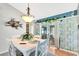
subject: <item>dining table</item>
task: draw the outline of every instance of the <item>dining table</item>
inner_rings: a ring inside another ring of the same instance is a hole
[[[23,53],[24,56],[29,56],[29,54],[35,50],[38,42],[40,41],[41,42],[45,41],[44,40],[37,37],[35,37],[30,40],[26,40],[22,41],[20,38],[16,37],[17,38],[12,38],[11,41],[16,48]]]

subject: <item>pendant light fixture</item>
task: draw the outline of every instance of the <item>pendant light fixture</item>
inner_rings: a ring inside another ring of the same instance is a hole
[[[26,23],[26,33],[29,34],[29,27],[30,25],[29,24],[33,21],[34,17],[34,16],[30,14],[30,9],[29,4],[28,2],[28,6],[26,10],[27,10],[27,14],[22,16],[22,18]]]
[[[34,18],[34,16],[30,14],[30,9],[29,4],[28,2],[28,6],[26,10],[27,10],[27,14],[22,16],[22,19],[26,22],[32,22]]]

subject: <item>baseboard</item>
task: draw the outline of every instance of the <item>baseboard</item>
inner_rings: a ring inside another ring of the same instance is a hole
[[[8,50],[7,50],[0,52],[0,54],[2,54],[8,52]]]

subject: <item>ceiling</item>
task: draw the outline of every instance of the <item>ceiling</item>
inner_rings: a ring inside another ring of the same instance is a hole
[[[79,4],[76,3],[30,3],[31,14],[35,16],[35,19],[38,19],[46,17],[55,15],[59,14],[70,11],[77,9],[77,5]],[[25,14],[26,14],[26,10],[25,10],[27,7],[27,3],[9,3],[9,4],[21,12]]]

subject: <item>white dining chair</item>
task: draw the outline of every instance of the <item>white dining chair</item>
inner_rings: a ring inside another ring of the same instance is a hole
[[[16,51],[14,46],[12,42],[10,42],[9,51],[10,56],[16,56],[16,52],[14,51]]]
[[[50,42],[46,39],[42,42],[38,42],[37,47],[36,45],[36,50],[31,53],[30,56],[47,56],[48,48],[48,42]]]
[[[23,56],[23,53],[16,48],[13,44],[12,42],[10,43],[9,52],[10,56]]]

